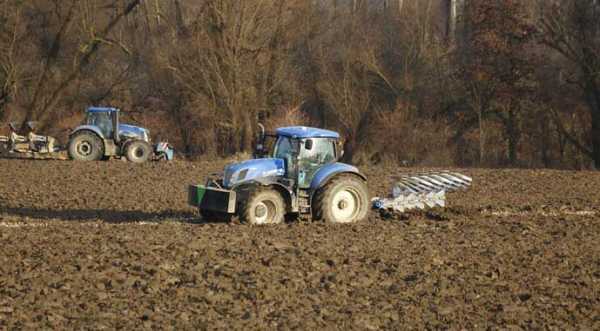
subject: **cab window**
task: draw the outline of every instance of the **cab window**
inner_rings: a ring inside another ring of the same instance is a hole
[[[113,125],[111,116],[109,112],[89,112],[87,118],[87,125],[97,126],[101,131],[105,137],[111,137],[113,133]]]
[[[329,139],[317,138],[319,139],[312,139],[312,149],[307,149],[306,139],[303,142],[302,147],[300,155],[300,159],[310,163],[315,164],[321,165],[329,163],[335,160],[335,146],[333,142]]]
[[[302,141],[301,146],[301,150],[299,158],[299,174],[298,183],[301,188],[309,188],[313,178],[318,170],[324,165],[330,163],[335,162],[336,158],[334,142],[332,140],[323,138],[313,138],[315,139],[307,139]],[[308,140],[313,142],[307,143]]]
[[[279,137],[275,146],[274,151],[273,157],[276,158],[285,159],[291,155],[293,151],[293,147],[291,139],[287,137]]]

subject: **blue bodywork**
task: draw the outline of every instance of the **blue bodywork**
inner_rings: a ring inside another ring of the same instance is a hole
[[[366,177],[362,174],[359,171],[356,167],[343,163],[338,162],[325,165],[316,172],[311,182],[310,189],[313,193],[331,178],[336,175],[342,173],[351,173],[357,175],[366,181]]]
[[[149,132],[147,129],[136,126],[125,124],[119,124],[119,138],[124,141],[124,140],[133,139],[143,140],[149,142],[150,138]]]
[[[118,123],[118,136],[121,141],[131,140],[132,139],[145,141],[150,142],[150,134],[147,129],[132,125]],[[113,137],[106,137],[106,135],[103,131],[101,127],[94,125],[85,124],[77,127],[72,131],[71,135],[80,131],[85,130],[91,131],[98,135],[102,139],[113,139]],[[120,111],[119,109],[110,107],[91,107],[87,109],[87,113],[92,114],[103,113],[107,113],[109,114]]]
[[[123,124],[119,124],[119,138],[124,141],[130,139],[136,139],[140,140],[149,141],[149,133],[146,129],[135,126]],[[74,129],[71,133],[71,135],[84,130],[91,131],[98,135],[102,139],[111,139],[111,137],[106,137],[102,131],[98,126],[90,125],[80,125]]]
[[[117,112],[121,111],[117,108],[109,107],[89,107],[87,110],[88,113],[96,113],[113,112]]]
[[[278,128],[276,132],[278,136],[283,136],[292,138],[296,139],[315,138],[328,138],[339,139],[339,134],[333,131],[315,128],[302,126],[295,126],[291,127]]]
[[[273,177],[283,177],[285,173],[285,165],[283,159],[269,158],[263,159],[254,159],[228,165],[225,169],[223,181],[223,186],[226,188],[231,188],[238,185],[254,181],[260,181],[263,179]]]
[[[101,139],[106,139],[104,135],[98,126],[90,125],[81,125],[77,127],[69,134],[72,135],[81,131],[89,131],[93,132],[98,135]]]

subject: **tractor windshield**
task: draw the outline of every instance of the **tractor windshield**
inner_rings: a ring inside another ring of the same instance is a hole
[[[276,158],[285,159],[292,154],[293,150],[293,144],[291,139],[287,137],[279,137],[275,146],[274,151],[273,157]]]
[[[273,158],[284,159],[286,170],[286,174],[288,178],[293,178],[296,176],[295,167],[292,166],[293,164],[294,153],[297,153],[297,149],[298,141],[284,136],[277,137],[278,138],[273,151]]]
[[[88,112],[87,116],[86,125],[96,126],[99,128],[105,137],[112,137],[113,133],[113,124],[110,112]]]

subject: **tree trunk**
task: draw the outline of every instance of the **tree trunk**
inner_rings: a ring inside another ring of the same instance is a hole
[[[591,134],[592,140],[592,153],[593,167],[596,171],[600,165],[600,109],[596,109],[596,110],[592,112]]]
[[[253,140],[253,136],[254,129],[253,131],[252,115],[249,111],[245,111],[243,115],[243,121],[242,136],[240,150],[242,152],[252,152],[253,148],[252,144]]]
[[[343,151],[344,153],[342,158],[342,162],[350,164],[352,164],[354,156],[354,152],[356,145],[356,139],[352,136],[347,136],[345,141],[343,145]]]
[[[508,112],[507,126],[508,142],[508,156],[509,162],[511,166],[515,166],[517,163],[517,151],[519,142],[519,138],[520,132],[519,132],[517,115],[513,105],[511,106]]]
[[[551,135],[548,123],[549,123],[549,119],[542,114],[538,114],[538,117],[541,118],[541,156],[543,164],[547,168],[551,166],[552,161],[550,157],[550,148],[551,150],[550,137]]]
[[[595,168],[600,166],[600,89],[596,83],[595,75],[586,71],[587,82],[586,87],[587,101],[591,117],[591,141],[592,145],[591,147],[593,166]]]
[[[482,111],[481,105],[478,110],[479,138],[479,165],[483,165],[485,161],[485,134],[483,124],[483,113],[482,115],[483,109]]]

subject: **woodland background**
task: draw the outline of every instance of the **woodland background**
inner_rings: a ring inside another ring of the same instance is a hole
[[[501,166],[589,169],[600,165],[600,0],[345,0],[0,0],[0,122],[38,120],[41,131],[66,141],[67,132],[82,120],[84,108],[91,105],[112,105],[126,111],[126,119],[149,127],[154,137],[168,138],[179,152],[190,157],[224,156],[251,150],[258,120],[273,128],[281,125],[304,124],[337,130],[343,135],[346,160],[356,163],[389,162],[420,165]]]

